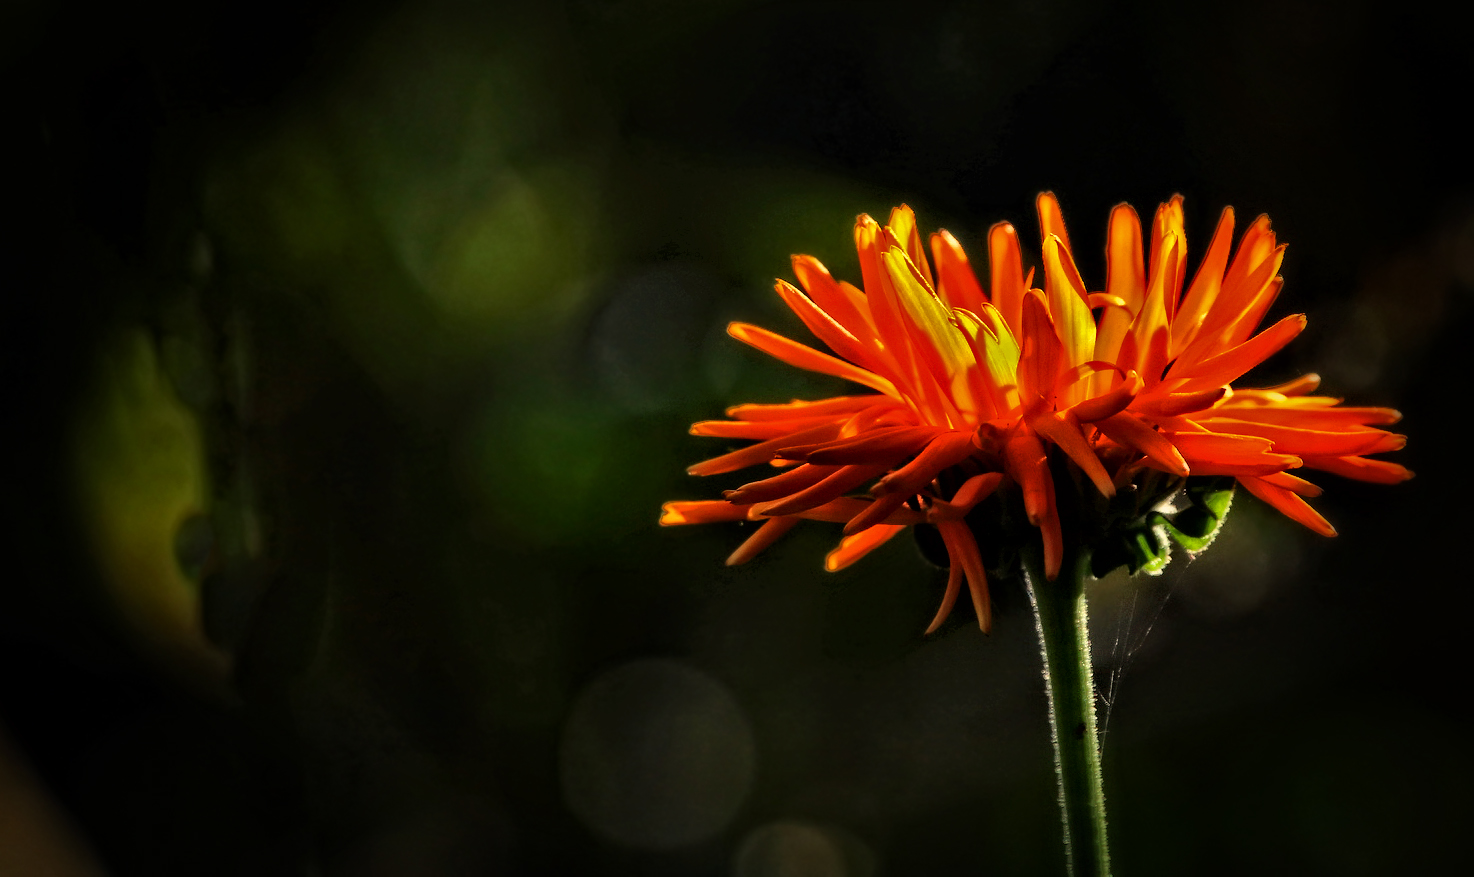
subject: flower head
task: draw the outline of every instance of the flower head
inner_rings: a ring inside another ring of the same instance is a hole
[[[1007,222],[989,229],[987,292],[957,241],[944,230],[930,236],[929,256],[909,207],[897,207],[884,227],[862,214],[854,227],[864,290],[834,278],[813,256],[794,256],[792,266],[803,291],[779,279],[776,292],[834,356],[747,323],[731,323],[730,335],[790,365],[846,379],[875,392],[810,401],[734,406],[725,420],[697,422],[692,434],[757,442],[690,467],[691,474],[710,475],[771,463],[781,471],[730,491],[719,501],[672,501],[663,507],[662,525],[747,520],[764,522],[727,560],[732,565],[751,559],[803,519],[843,523],[845,536],[824,562],[830,571],[848,566],[910,525],[934,524],[947,550],[952,574],[930,633],[949,614],[965,580],[983,630],[991,624],[986,574],[969,512],[995,492],[1016,490],[1028,523],[1040,536],[1047,578],[1057,576],[1065,550],[1052,456],[1059,458],[1103,501],[1154,476],[1175,491],[1189,476],[1227,476],[1291,518],[1326,536],[1336,532],[1305,500],[1321,491],[1292,470],[1318,469],[1361,480],[1390,484],[1412,476],[1407,468],[1368,456],[1401,448],[1405,437],[1379,429],[1401,417],[1392,409],[1342,406],[1339,399],[1312,394],[1320,380],[1313,374],[1267,389],[1238,389],[1231,384],[1302,332],[1305,315],[1292,315],[1254,334],[1283,284],[1278,272],[1284,253],[1264,215],[1252,222],[1230,258],[1234,213],[1227,207],[1190,283],[1180,195],[1159,207],[1147,238],[1133,207],[1118,204],[1109,220],[1105,289],[1091,293],[1076,267],[1061,211],[1051,192],[1038,197],[1042,271],[1025,270],[1017,233]]]

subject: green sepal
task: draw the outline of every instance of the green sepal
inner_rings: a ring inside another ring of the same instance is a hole
[[[1171,545],[1163,536],[1161,530],[1155,526],[1137,530],[1130,535],[1131,560],[1128,564],[1128,569],[1131,574],[1142,572],[1152,575],[1160,574],[1170,562]]]
[[[1216,537],[1226,519],[1233,497],[1235,482],[1232,478],[1209,478],[1200,480],[1191,479],[1182,494],[1189,502],[1189,506],[1169,517],[1159,512],[1152,513],[1149,519],[1154,526],[1161,526],[1182,547],[1191,554],[1197,554],[1207,549]]]

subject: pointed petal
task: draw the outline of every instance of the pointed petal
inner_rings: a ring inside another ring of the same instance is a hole
[[[812,417],[816,418],[856,412],[879,402],[892,403],[888,397],[868,394],[864,395],[834,397],[815,401],[795,400],[789,403],[773,404],[748,403],[730,407],[725,412],[729,417],[746,421],[785,420]]]
[[[1087,301],[1087,292],[1071,255],[1059,237],[1051,236],[1044,241],[1045,286],[1050,313],[1062,345],[1063,352],[1062,369],[1069,370],[1094,359],[1096,336],[1095,323]],[[1066,404],[1080,400],[1071,398]]]
[[[699,500],[697,501],[671,501],[663,504],[659,525],[664,526],[737,521],[746,519],[748,508],[744,505],[737,505],[721,500]]]
[[[1185,273],[1186,241],[1182,206],[1183,198],[1180,194],[1175,194],[1169,201],[1160,205],[1154,217],[1150,264],[1156,266],[1162,253],[1176,241],[1177,259],[1169,263],[1167,272],[1161,277],[1163,292],[1163,310],[1169,323],[1175,314]]]
[[[970,529],[962,522],[940,522],[937,526],[949,553],[952,569],[960,569],[965,575],[981,630],[986,634],[991,631],[991,609],[986,576],[976,541]]]
[[[1302,461],[1296,456],[1276,452],[1271,441],[1253,436],[1232,435],[1207,432],[1177,432],[1172,439],[1194,475],[1266,475],[1300,466]]]
[[[763,516],[791,515],[818,506],[842,495],[879,476],[885,471],[885,466],[853,465],[839,468],[817,483],[785,498],[755,505],[754,510]]]
[[[1017,338],[1022,332],[1022,307],[1026,287],[1023,275],[1021,251],[1016,231],[1012,225],[1006,222],[1000,222],[991,227],[988,234],[991,300]]]
[[[1333,457],[1309,456],[1304,458],[1305,467],[1325,471],[1348,478],[1382,484],[1394,484],[1410,479],[1415,475],[1412,471],[1401,465],[1381,460],[1371,460],[1360,457]]]
[[[925,251],[913,211],[908,205],[903,204],[893,209],[887,226],[908,257],[915,265],[920,276],[924,277],[927,286],[935,290],[935,283],[928,265]]]
[[[800,318],[815,337],[841,357],[883,377],[887,364],[877,361],[872,352],[848,330],[805,295],[786,281],[778,280],[775,284],[775,290],[787,306]]]
[[[1065,248],[1069,249],[1070,245],[1061,209],[1056,198],[1052,192],[1046,191],[1039,194],[1036,198],[1036,208],[1039,219],[1041,235],[1041,241],[1046,241],[1052,236],[1057,236]]]
[[[1140,415],[1152,419],[1180,416],[1204,411],[1211,408],[1231,392],[1231,388],[1226,385],[1206,390],[1189,392],[1154,392],[1140,396],[1132,409]],[[1159,391],[1163,385],[1157,385]]]
[[[794,255],[791,260],[794,272],[801,285],[816,304],[832,317],[855,337],[861,339],[874,334],[867,304],[862,293],[835,280],[824,265],[812,256]]]
[[[1057,577],[1062,563],[1063,553],[1062,537],[1054,493],[1054,487],[1044,449],[1037,436],[1025,426],[1015,430],[1004,443],[1004,455],[1008,473],[1021,487],[1027,516],[1031,524],[1040,528],[1044,548],[1046,576],[1051,581]]]
[[[839,434],[841,424],[829,423],[759,443],[689,466],[687,472],[692,475],[705,476],[730,472],[769,461],[777,454],[787,448],[807,442],[821,442],[831,440]]]
[[[1173,321],[1172,330],[1172,347],[1168,356],[1174,360],[1192,341],[1221,289],[1229,252],[1234,224],[1233,208],[1225,206],[1208,249]]]
[[[1097,421],[1093,424],[1110,438],[1123,446],[1141,453],[1164,470],[1185,477],[1191,472],[1182,454],[1174,444],[1128,410]]]
[[[858,514],[849,520],[843,530],[844,535],[849,536],[856,535],[870,528],[890,520],[892,516],[901,512],[906,502],[914,496],[914,492],[910,494],[896,492],[879,496]]]
[[[873,493],[878,496],[896,493],[909,498],[917,493],[935,478],[943,470],[957,464],[971,455],[975,448],[970,432],[953,431],[940,434],[909,463],[885,476],[876,484]]]
[[[959,594],[964,574],[960,564],[953,562],[950,567],[946,588],[940,605],[933,619],[927,628],[924,635],[929,635],[935,632],[952,612]]]
[[[1224,417],[1215,417],[1198,420],[1202,425],[1216,432],[1262,437],[1271,441],[1277,452],[1299,456],[1358,456],[1399,450],[1407,444],[1405,436],[1374,429],[1360,429],[1341,431],[1324,431]]]
[[[850,438],[838,440],[808,453],[807,459],[812,463],[831,464],[876,464],[895,465],[917,453],[942,431],[936,427],[926,426],[913,426],[872,431]]]
[[[1302,313],[1286,317],[1256,336],[1180,372],[1174,365],[1172,376],[1183,380],[1182,391],[1215,388],[1232,382],[1280,350],[1303,331],[1308,321]]]
[[[1296,494],[1256,477],[1241,477],[1237,480],[1251,493],[1275,508],[1290,518],[1302,524],[1321,535],[1330,537],[1337,536],[1335,529],[1318,513]]]
[[[1041,297],[1032,293],[1025,297],[1023,322],[1022,347],[1018,369],[1019,389],[1027,405],[1039,400],[1052,405],[1058,377],[1063,365],[1064,351],[1045,304]]]
[[[858,366],[832,356],[824,354],[758,326],[734,321],[727,328],[731,336],[781,361],[799,368],[846,379],[875,389],[890,396],[899,398],[899,393],[890,381]]]
[[[773,544],[795,526],[799,519],[795,517],[777,517],[766,521],[727,558],[726,566],[735,566],[744,564]]]
[[[880,546],[907,527],[902,525],[878,524],[858,533],[844,537],[838,546],[825,556],[825,570],[833,572],[846,568]]]
[[[1142,388],[1143,384],[1136,372],[1130,371],[1119,385],[1093,398],[1080,403],[1069,409],[1080,422],[1092,422],[1102,420],[1124,410],[1130,405]]]
[[[944,301],[952,307],[959,307],[975,312],[981,308],[986,299],[968,259],[961,246],[953,236],[944,229],[931,235],[930,243],[938,277],[938,291]]]
[[[1321,379],[1317,373],[1309,373],[1301,377],[1274,387],[1266,388],[1265,392],[1275,392],[1292,397],[1304,395],[1313,391],[1319,387]]]
[[[839,466],[804,464],[785,471],[775,476],[746,484],[736,489],[724,493],[724,497],[728,502],[748,504],[764,503],[795,494],[816,484],[838,471]]]
[[[1030,428],[1060,447],[1092,481],[1100,492],[1107,497],[1115,496],[1115,488],[1110,477],[1083,433],[1079,421],[1067,412],[1058,414],[1046,411],[1028,420]]]
[[[1265,476],[1258,476],[1264,483],[1285,489],[1302,497],[1314,498],[1322,495],[1323,489],[1316,485],[1287,471],[1284,471]]]
[[[811,417],[782,420],[756,421],[729,420],[701,421],[691,424],[690,434],[695,436],[763,440],[775,438],[793,433],[797,431],[833,421],[833,417]]]

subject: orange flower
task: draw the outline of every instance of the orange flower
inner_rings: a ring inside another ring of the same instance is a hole
[[[1405,438],[1377,428],[1400,419],[1391,408],[1341,407],[1339,399],[1310,395],[1320,380],[1313,374],[1269,389],[1234,389],[1230,384],[1288,343],[1305,327],[1305,316],[1293,315],[1253,334],[1283,285],[1278,272],[1283,255],[1265,215],[1251,223],[1230,260],[1234,212],[1225,208],[1202,262],[1187,287],[1181,195],[1158,207],[1144,258],[1142,228],[1133,207],[1118,204],[1109,220],[1105,290],[1089,292],[1075,265],[1059,204],[1050,192],[1038,197],[1044,289],[1033,288],[1034,270],[1025,275],[1015,228],[998,223],[988,233],[990,293],[984,291],[959,243],[944,230],[930,236],[930,261],[911,210],[903,204],[884,227],[862,214],[854,227],[864,290],[835,279],[810,255],[792,258],[803,292],[781,279],[775,290],[835,357],[753,325],[732,322],[730,335],[793,366],[850,380],[877,392],[782,404],[744,404],[728,409],[729,420],[697,422],[692,434],[757,442],[690,467],[691,475],[714,475],[772,462],[781,472],[726,493],[723,501],[666,502],[660,522],[667,525],[742,520],[764,522],[728,559],[729,565],[749,561],[803,519],[844,523],[844,538],[826,558],[826,569],[841,570],[912,524],[935,524],[952,562],[946,593],[928,633],[946,619],[965,579],[982,628],[991,626],[986,574],[973,531],[962,518],[994,491],[1016,485],[1029,523],[1041,533],[1046,576],[1057,577],[1064,545],[1048,454],[1056,447],[1103,496],[1111,497],[1146,468],[1179,476],[1228,476],[1291,518],[1328,537],[1336,531],[1304,501],[1321,490],[1290,471],[1310,467],[1365,481],[1393,483],[1412,476],[1405,467],[1367,456],[1402,448]]]

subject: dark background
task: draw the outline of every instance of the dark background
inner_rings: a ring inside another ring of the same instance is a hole
[[[114,874],[446,874],[867,875],[1064,873],[1033,625],[1018,587],[999,583],[991,638],[963,618],[923,641],[944,578],[903,538],[837,576],[820,569],[838,528],[810,524],[745,568],[722,567],[741,527],[656,528],[662,500],[711,497],[745,479],[690,480],[683,467],[727,447],[685,432],[731,403],[829,395],[842,386],[765,360],[724,337],[729,318],[803,334],[769,290],[792,252],[810,252],[853,281],[852,217],[909,202],[925,229],[947,226],[983,265],[982,232],[1006,218],[1031,242],[1037,191],[1058,193],[1087,282],[1099,288],[1107,211],[1127,199],[1144,215],[1177,191],[1185,195],[1190,246],[1201,247],[1224,204],[1245,224],[1267,211],[1288,250],[1285,291],[1270,317],[1306,311],[1311,328],[1249,383],[1319,371],[1327,393],[1402,409],[1415,481],[1388,488],[1321,476],[1320,508],[1342,533],[1324,541],[1242,495],[1219,545],[1158,579],[1101,581],[1092,606],[1099,675],[1112,694],[1104,762],[1118,874],[1434,874],[1464,861],[1474,767],[1466,747],[1468,576],[1452,556],[1468,537],[1460,386],[1474,279],[1474,177],[1464,136],[1471,72],[1466,32],[1405,4],[942,3],[923,9],[848,2],[228,3],[165,11],[32,0],[0,11],[0,88],[4,95],[0,321],[6,404],[5,600],[0,616],[0,758],[35,779],[82,854]]]

